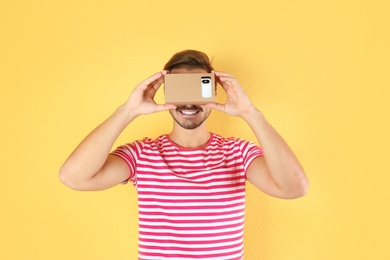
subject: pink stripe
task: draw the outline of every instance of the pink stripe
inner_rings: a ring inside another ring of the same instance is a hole
[[[238,247],[242,244],[238,243],[236,244],[231,245],[227,246],[211,247],[206,247],[203,249],[210,251],[219,250],[230,249],[236,247]],[[170,250],[183,250],[183,249],[190,252],[195,252],[199,251],[199,248],[182,247],[174,246],[176,247],[172,246],[171,245]],[[165,247],[157,246],[147,246],[143,245],[143,248],[148,249],[152,249],[163,250],[164,248]]]
[[[154,259],[159,259],[162,257],[170,257],[178,259],[182,259],[185,260],[185,258],[192,259],[199,258],[197,259],[205,258],[222,257],[224,257],[220,259],[227,260],[241,260],[242,258],[243,252],[242,254],[240,249],[236,251],[232,252],[229,254],[208,254],[201,256],[195,256],[192,254],[170,254],[168,255],[164,254],[152,253],[148,253],[142,254],[149,257],[158,257]],[[237,258],[233,258],[229,257],[230,255],[239,254],[240,254],[241,252],[241,256]],[[141,258],[138,260],[142,260],[142,258]]]
[[[192,197],[193,196],[204,196],[207,194],[198,192],[186,193],[174,192],[170,191],[170,192],[144,191],[139,191],[138,194],[141,195],[145,195],[164,196],[178,196],[181,198],[184,196]],[[245,186],[234,191],[225,191],[215,192],[214,190],[213,194],[214,196],[218,196],[229,195],[237,193],[245,192]]]
[[[228,222],[240,220],[243,218],[239,215],[235,217],[225,218],[205,219],[200,218],[192,220],[190,219],[173,220],[167,219],[157,218],[159,219],[149,218],[144,218],[146,217],[139,218],[139,222],[144,222],[155,223],[164,222],[178,224],[206,224],[218,222]]]
[[[204,238],[202,237],[209,238],[221,236],[228,236],[235,235],[243,231],[243,229],[238,229],[233,231],[225,232],[216,232],[211,234],[209,233],[204,233],[194,234],[190,233],[186,234],[180,234],[169,232],[151,232],[141,231],[139,232],[141,236],[156,236],[157,233],[157,237],[160,236],[164,237],[167,236],[173,236],[179,238]],[[160,240],[155,240],[158,241]]]
[[[159,212],[155,212],[145,211],[139,210],[139,214],[145,218],[150,215],[150,216],[154,216],[159,215],[159,216],[176,217],[204,217],[202,216],[213,217],[211,216],[219,217],[221,216],[221,212],[208,212],[207,214],[203,213],[198,213],[192,212],[188,213],[184,212],[179,213]],[[237,209],[239,210],[232,210],[223,212],[227,215],[232,215],[236,214],[243,213],[243,210],[241,209]]]

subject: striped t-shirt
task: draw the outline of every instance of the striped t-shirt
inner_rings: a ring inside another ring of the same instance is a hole
[[[185,260],[194,259],[223,260],[244,259],[243,239],[245,208],[245,172],[254,158],[262,155],[262,149],[250,142],[236,138],[225,138],[212,133],[210,140],[204,147],[197,149],[189,149],[178,146],[169,139],[168,135],[163,135],[154,140],[148,138],[118,147],[112,154],[116,155],[124,159],[130,169],[129,181],[133,182],[137,190],[138,196],[139,220],[139,240],[138,251],[139,259],[146,259],[161,260],[166,259]]]

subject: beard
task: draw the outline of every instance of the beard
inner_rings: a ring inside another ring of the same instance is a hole
[[[203,112],[203,111],[202,107],[194,105],[186,105],[184,106],[180,106],[175,109],[176,110],[170,111],[172,110],[169,111],[172,117],[178,125],[185,129],[190,130],[196,129],[198,127],[203,124],[210,114],[211,113],[211,109],[205,114],[204,114],[202,118],[181,118],[175,115],[182,113],[181,111],[198,111],[195,113],[199,113]]]

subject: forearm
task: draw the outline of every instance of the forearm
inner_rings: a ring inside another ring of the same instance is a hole
[[[137,116],[133,114],[123,105],[116,110],[112,115],[96,128],[81,142],[71,154],[60,169],[60,175],[61,179],[70,179],[73,181],[82,181],[90,179],[102,168],[115,141],[126,126]]]
[[[264,158],[270,175],[279,189],[288,193],[301,192],[305,194],[308,186],[308,181],[301,165],[291,149],[285,141],[273,127],[269,123],[261,112],[254,107],[250,112],[246,113],[243,118],[251,128],[263,150],[264,154]]]
[[[304,172],[299,162],[287,144],[272,126],[268,122],[263,115],[253,104],[235,77],[227,73],[221,72],[215,72],[216,78],[226,93],[228,97],[225,104],[215,103],[207,106],[234,116],[239,116],[244,119],[251,128],[263,150],[264,154],[264,158],[260,158],[252,162],[247,171],[247,178],[260,189],[265,188],[271,193],[278,197],[289,198],[299,197],[306,193],[308,186],[308,181]]]

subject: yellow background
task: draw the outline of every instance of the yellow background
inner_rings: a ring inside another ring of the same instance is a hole
[[[62,185],[58,179],[58,169],[80,140],[125,101],[136,84],[160,69],[175,52],[190,48],[201,50],[213,57],[216,69],[234,74],[257,106],[288,142],[303,164],[311,183],[309,194],[300,200],[285,201],[269,197],[248,185],[245,244],[246,260],[269,260],[390,259],[389,237],[390,229],[389,111],[389,9],[385,1],[309,0],[176,1],[172,0],[158,1],[95,1],[3,0],[0,4],[0,37],[1,131],[0,198],[1,202],[0,259],[76,260],[137,259],[137,218],[136,195],[132,185],[119,186],[103,192],[75,192]],[[120,137],[116,145],[146,136],[153,137],[170,131],[172,124],[168,112],[138,118]],[[213,111],[208,123],[210,130],[228,136],[238,136],[253,140],[254,136],[244,121]],[[223,101],[223,91],[219,89],[219,100]],[[156,100],[163,102],[160,91]]]

